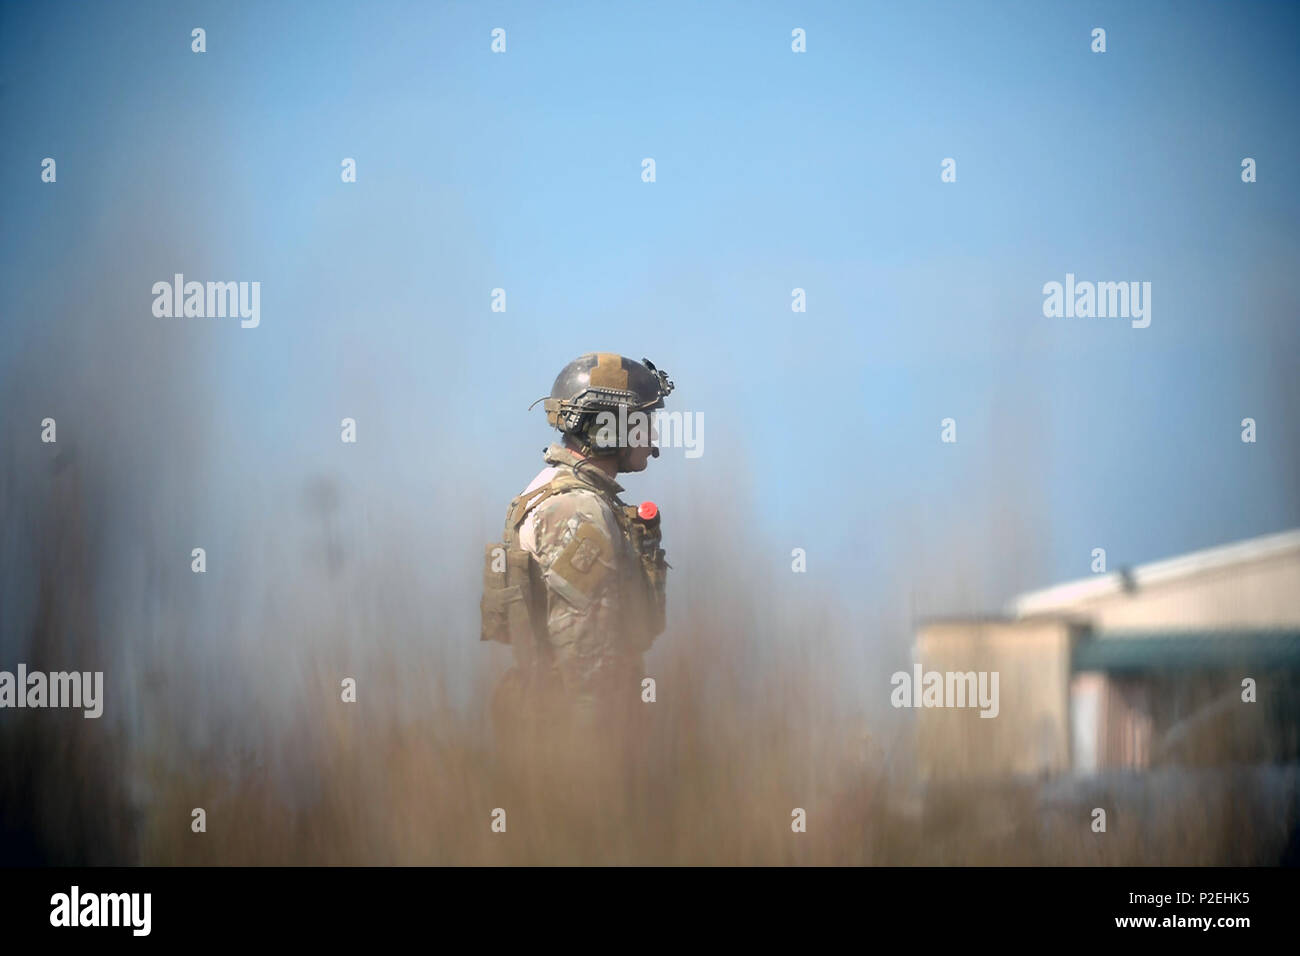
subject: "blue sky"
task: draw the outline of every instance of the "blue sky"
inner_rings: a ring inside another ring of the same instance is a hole
[[[540,411],[524,412],[569,358],[594,349],[650,357],[678,382],[671,402],[706,419],[704,458],[664,457],[628,488],[671,505],[706,494],[750,496],[755,531],[778,563],[799,545],[846,595],[865,571],[902,590],[942,593],[937,604],[997,605],[1016,590],[1087,574],[1090,549],[1105,545],[1114,563],[1137,562],[1300,525],[1296,266],[1299,261],[1297,4],[749,4],[234,3],[7,4],[0,8],[3,334],[0,370],[49,360],[38,344],[60,328],[157,336],[213,403],[203,434],[231,474],[293,475],[331,467],[339,417],[358,415],[372,462],[394,493],[416,493],[453,458],[492,459],[472,507],[494,534],[506,501],[532,477],[546,432]],[[257,330],[152,317],[149,288],[178,271],[197,279],[262,281],[262,324]],[[1044,318],[1041,286],[1070,272],[1082,279],[1152,282],[1152,326],[1138,331],[1121,320]],[[933,582],[969,571],[973,554],[989,564],[960,595]],[[58,159],[58,184],[39,182],[42,157]],[[939,443],[942,418],[958,421],[957,445]],[[1243,156],[1258,160],[1259,182],[1239,181]],[[1258,421],[1258,444],[1238,440],[1244,416]],[[358,182],[340,183],[341,158],[357,159]],[[790,312],[792,288],[807,289],[808,313]],[[207,53],[190,52],[192,27],[207,29]],[[1107,29],[1107,53],[1088,50],[1094,26]],[[507,30],[507,53],[489,52],[492,28]],[[807,54],[790,52],[792,28],[807,30]],[[957,159],[957,183],[939,182],[943,158]],[[494,287],[507,289],[508,312],[488,310]],[[641,158],[656,159],[657,182],[641,182]]]

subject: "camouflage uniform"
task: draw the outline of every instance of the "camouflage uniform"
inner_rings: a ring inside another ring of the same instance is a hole
[[[544,455],[549,467],[537,476],[523,495],[541,489],[562,474],[579,476],[587,485],[554,493],[529,510],[518,531],[519,545],[536,559],[545,587],[546,647],[538,663],[542,683],[563,694],[578,725],[594,726],[621,703],[637,702],[643,669],[641,656],[662,626],[653,587],[646,579],[641,558],[626,530],[626,506],[617,496],[623,490],[620,484],[597,468],[574,469],[582,459],[561,445],[551,445]]]
[[[638,362],[613,353],[587,353],[565,366],[545,404],[548,421],[571,445],[553,444],[544,453],[547,466],[511,504],[502,540],[486,546],[481,639],[511,644],[516,665],[499,687],[493,704],[494,720],[507,739],[533,753],[542,744],[563,739],[562,726],[589,731],[610,744],[619,738],[615,725],[640,707],[641,656],[664,627],[664,585],[668,566],[660,549],[657,509],[648,504],[637,510],[618,499],[622,488],[594,459],[617,460],[618,470],[639,471],[657,448],[610,442],[601,417],[654,411],[674,387],[667,374],[645,359]]]

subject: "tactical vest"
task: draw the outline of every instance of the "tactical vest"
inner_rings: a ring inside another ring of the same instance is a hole
[[[550,482],[516,496],[509,505],[502,540],[488,544],[485,549],[480,640],[504,643],[514,647],[517,662],[526,669],[550,648],[547,636],[547,591],[540,564],[532,554],[519,546],[519,530],[530,511],[551,496],[577,489],[593,491],[608,500],[620,529],[640,561],[639,581],[645,598],[640,607],[626,609],[637,612],[644,619],[628,623],[629,629],[645,636],[645,645],[664,629],[666,572],[669,568],[660,544],[659,516],[647,521],[639,517],[636,506],[630,506],[573,473],[562,469]]]

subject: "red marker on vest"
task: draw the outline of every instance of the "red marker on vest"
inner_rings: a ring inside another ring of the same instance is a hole
[[[638,517],[645,521],[650,521],[657,517],[658,513],[658,509],[656,504],[650,501],[647,501],[640,504],[637,510]]]

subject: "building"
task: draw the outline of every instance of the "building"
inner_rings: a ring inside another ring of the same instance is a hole
[[[997,672],[998,717],[987,720],[971,707],[923,707],[918,710],[918,762],[923,778],[932,780],[1085,774],[1119,768],[1290,763],[1300,760],[1300,530],[1293,530],[1075,581],[1016,597],[1003,617],[938,620],[923,624],[916,637],[916,660],[927,678]]]

